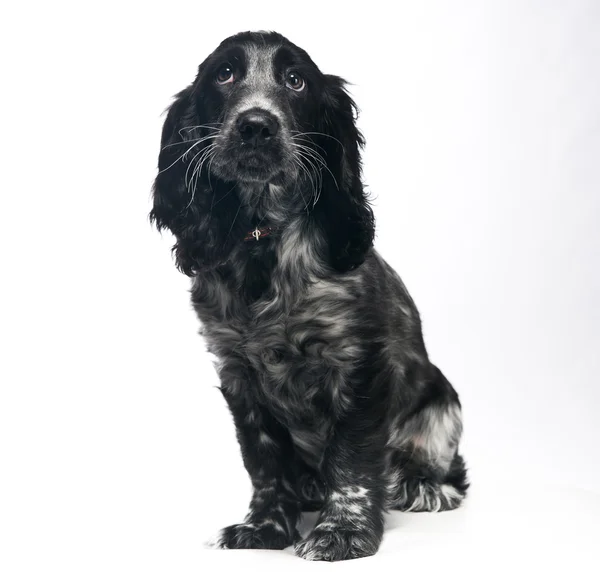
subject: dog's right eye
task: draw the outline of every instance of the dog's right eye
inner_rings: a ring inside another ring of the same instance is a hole
[[[216,80],[218,84],[222,85],[233,82],[234,78],[233,67],[228,63],[222,65],[219,69],[217,73]]]

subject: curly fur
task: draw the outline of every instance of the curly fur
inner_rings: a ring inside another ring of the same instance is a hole
[[[297,555],[312,560],[342,560],[375,554],[382,539],[384,510],[437,511],[459,507],[468,487],[464,463],[457,450],[463,426],[457,393],[426,355],[417,308],[397,274],[373,249],[374,219],[361,180],[360,149],[364,142],[355,124],[356,110],[341,78],[323,74],[304,51],[276,33],[243,33],[225,40],[200,66],[196,80],[177,96],[165,119],[151,217],[159,229],[168,229],[177,237],[173,255],[180,270],[192,277],[192,302],[202,324],[209,350],[217,356],[222,391],[233,416],[245,466],[255,489],[246,521],[222,530],[215,541],[217,547],[281,549],[294,543]],[[277,120],[279,131],[260,146],[246,145],[238,134],[239,121],[249,110]],[[302,540],[295,527],[302,510],[321,510],[315,529]],[[269,238],[246,241],[247,232],[266,223],[277,228]],[[285,85],[291,70],[303,78],[306,87],[297,92]],[[233,73],[231,83],[216,83],[224,62]]]

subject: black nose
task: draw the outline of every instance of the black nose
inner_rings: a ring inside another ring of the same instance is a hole
[[[255,147],[263,145],[276,136],[279,129],[279,124],[276,118],[268,112],[263,110],[254,109],[240,114],[237,125],[242,141]]]

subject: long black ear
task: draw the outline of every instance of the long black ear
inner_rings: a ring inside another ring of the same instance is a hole
[[[316,219],[324,232],[329,244],[330,262],[333,268],[339,271],[347,271],[360,265],[373,244],[375,230],[373,213],[362,185],[360,149],[364,144],[364,140],[356,125],[356,105],[345,89],[345,81],[337,76],[327,75],[321,104],[319,122],[319,135],[315,136],[323,151],[331,174],[323,170],[323,184],[322,193],[314,209]]]
[[[177,240],[173,250],[177,267],[184,273],[191,276],[200,271],[213,268],[226,258],[236,235],[232,235],[234,221],[233,214],[239,207],[231,201],[238,197],[231,193],[227,186],[215,179],[208,184],[204,175],[191,182],[191,171],[194,167],[194,156],[202,149],[208,146],[207,131],[199,126],[207,123],[203,116],[200,102],[195,95],[194,84],[177,94],[167,114],[163,127],[158,165],[159,170],[153,186],[153,206],[149,217],[159,230],[167,229],[174,234]],[[201,154],[195,161],[200,161]]]

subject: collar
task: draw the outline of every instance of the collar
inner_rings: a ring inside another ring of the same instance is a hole
[[[257,227],[252,230],[247,232],[244,238],[244,241],[257,241],[260,239],[267,237],[271,235],[276,231],[276,227],[268,226],[266,227]]]

